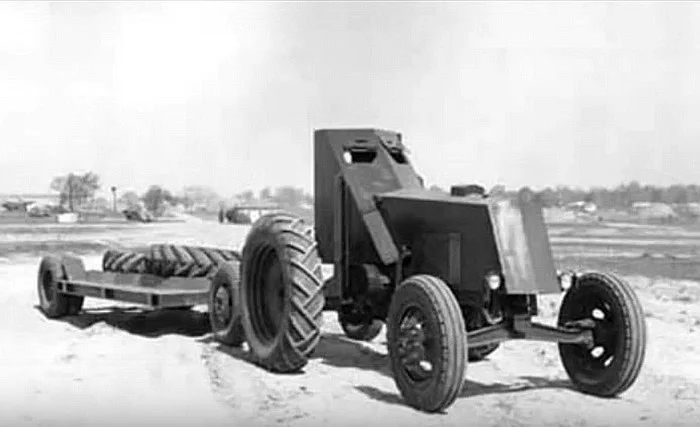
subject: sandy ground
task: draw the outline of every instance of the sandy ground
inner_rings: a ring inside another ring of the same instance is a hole
[[[465,425],[482,426],[527,425],[556,426],[700,425],[700,284],[696,282],[634,276],[627,277],[640,294],[648,318],[649,344],[646,363],[638,382],[617,400],[585,396],[571,389],[554,344],[517,341],[507,342],[487,360],[469,365],[462,395],[445,415],[423,415],[403,404],[389,372],[383,333],[372,343],[357,343],[343,338],[333,313],[326,313],[325,334],[314,357],[301,375],[273,375],[250,363],[243,350],[226,348],[210,340],[205,307],[188,312],[144,312],[136,308],[97,300],[87,300],[84,314],[61,320],[48,320],[37,310],[36,277],[39,259],[38,254],[0,259],[0,382],[0,425],[104,426],[139,425],[227,425],[355,426],[386,424],[409,426]],[[105,231],[104,236],[92,236],[124,247],[164,241],[239,247],[246,229],[212,223],[189,223]],[[560,296],[541,298],[542,322],[553,324]],[[100,255],[84,256],[87,268],[99,269]]]

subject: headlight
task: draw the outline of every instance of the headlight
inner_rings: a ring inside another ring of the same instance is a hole
[[[559,273],[559,284],[562,290],[565,291],[569,289],[573,286],[575,282],[576,276],[575,272],[567,271]]]
[[[487,284],[490,289],[494,291],[498,289],[501,285],[502,281],[500,274],[494,272],[490,272],[492,273],[487,274],[485,278]]]

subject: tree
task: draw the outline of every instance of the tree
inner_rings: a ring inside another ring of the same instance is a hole
[[[173,197],[170,192],[156,185],[152,185],[142,197],[146,209],[158,217],[163,214],[166,202],[170,203],[173,201]]]
[[[203,205],[207,207],[210,207],[217,204],[221,199],[217,192],[210,187],[195,185],[185,187],[182,191],[182,196],[180,199],[186,207],[190,207],[194,205]]]
[[[296,188],[288,186],[283,186],[285,187],[280,187],[275,190],[275,193],[272,199],[277,203],[284,206],[291,207],[297,207],[301,206],[305,199],[305,195],[303,189]]]
[[[93,197],[95,193],[101,186],[99,176],[92,172],[88,172],[82,175],[73,173],[63,176],[55,177],[50,184],[50,188],[60,193],[60,205],[67,203],[70,211],[73,211],[76,205],[80,206]]]
[[[122,195],[119,199],[119,202],[124,205],[128,208],[133,208],[139,205],[140,198],[139,197],[136,192],[132,191],[128,191],[123,194]]]
[[[268,200],[272,198],[272,192],[270,188],[269,187],[265,187],[265,188],[261,190],[259,194],[259,198],[262,200]]]
[[[245,203],[249,203],[253,201],[255,197],[255,193],[251,190],[247,190],[243,192],[236,195],[236,197],[240,200]]]

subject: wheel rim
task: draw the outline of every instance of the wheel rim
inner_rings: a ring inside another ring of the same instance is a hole
[[[233,313],[233,305],[232,296],[228,286],[222,285],[218,287],[214,296],[214,302],[213,306],[214,312],[215,326],[217,330],[224,329],[227,327],[231,320]]]
[[[251,309],[251,322],[256,334],[264,344],[272,342],[281,330],[284,315],[286,295],[286,288],[281,263],[274,248],[268,246],[260,249],[253,261],[255,273],[249,286],[249,298],[248,305]]]
[[[425,316],[419,308],[415,307],[411,307],[406,309],[400,318],[398,325],[397,338],[397,352],[398,358],[401,368],[412,381],[417,382],[425,382],[432,378],[435,374],[436,361],[435,358],[435,345],[436,341],[433,333],[425,320]]]
[[[593,380],[599,378],[605,373],[615,360],[617,355],[620,341],[620,332],[622,328],[621,320],[614,307],[603,294],[592,289],[586,289],[586,295],[580,294],[571,305],[571,312],[569,318],[577,320],[593,320],[593,342],[590,346],[580,345],[569,345],[565,347],[572,357],[572,366],[576,366],[578,372],[581,377]]]
[[[43,299],[45,300],[47,304],[51,304],[54,301],[56,292],[53,285],[53,275],[51,271],[48,270],[43,272],[42,276],[41,289]]]

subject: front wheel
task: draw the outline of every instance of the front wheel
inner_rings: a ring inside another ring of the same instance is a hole
[[[419,410],[427,412],[441,412],[454,403],[462,387],[467,366],[467,337],[464,320],[458,303],[450,288],[439,278],[427,275],[415,275],[405,280],[396,290],[390,305],[387,326],[387,338],[391,368],[396,384],[407,404]]]
[[[626,391],[636,380],[641,370],[645,356],[647,336],[645,317],[640,303],[635,293],[628,283],[614,275],[592,272],[581,275],[563,298],[557,324],[563,327],[578,321],[588,321],[592,326],[594,342],[591,347],[578,344],[559,344],[559,351],[564,368],[575,386],[582,392],[603,397],[613,397]]]

